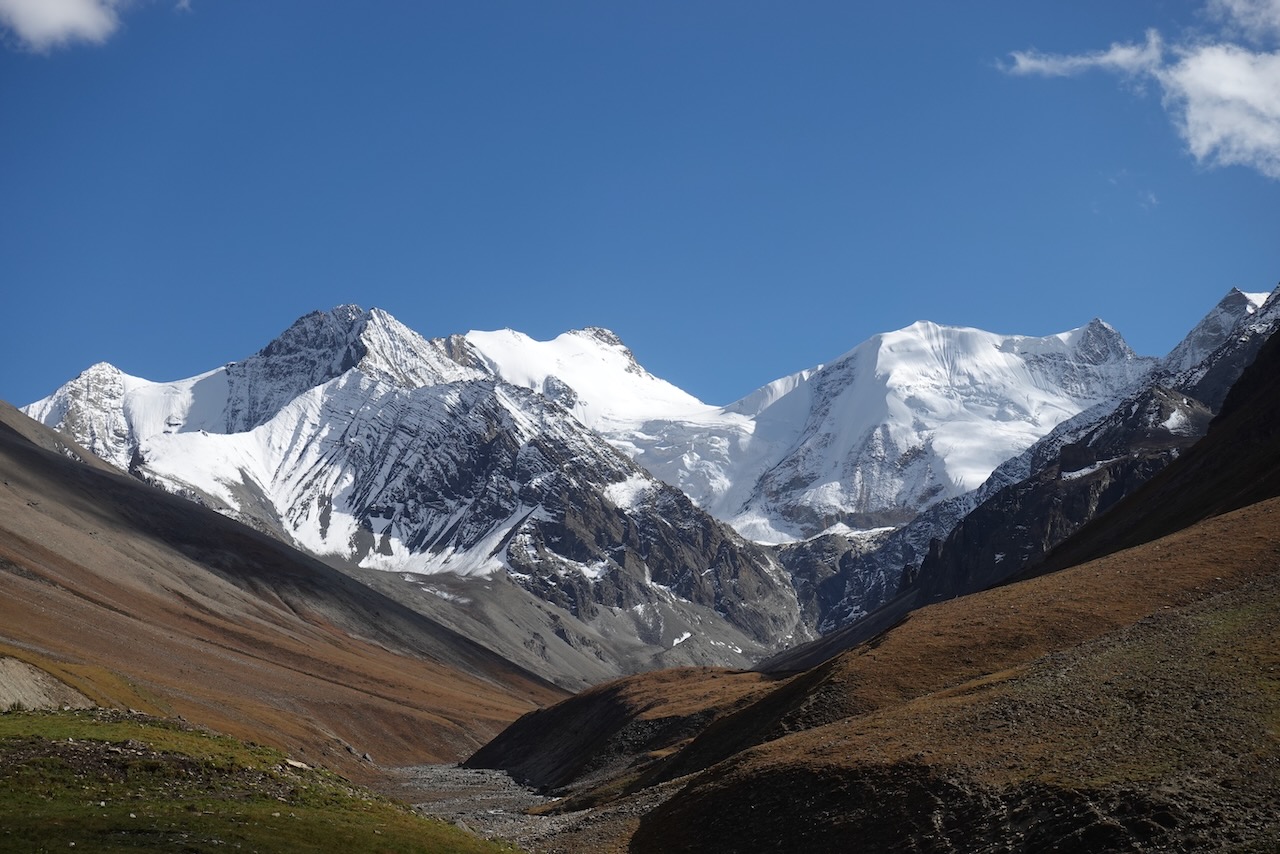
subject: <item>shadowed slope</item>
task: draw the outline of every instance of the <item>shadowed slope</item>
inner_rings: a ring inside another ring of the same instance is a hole
[[[762,743],[692,778],[682,791],[643,820],[631,846],[637,851],[755,850],[783,843],[797,850],[822,850],[854,837],[875,851],[1007,850],[1084,851],[1163,848],[1268,850],[1280,841],[1280,825],[1273,807],[1280,794],[1280,653],[1273,642],[1280,627],[1280,501],[1273,500],[1216,518],[1166,539],[1064,572],[922,610],[885,640],[927,639],[963,601],[974,611],[967,627],[1005,638],[1021,619],[1007,613],[1043,598],[1061,616],[1077,609],[1079,622],[1114,626],[1108,632],[1056,620],[1045,624],[1051,652],[1025,664],[999,670],[1022,655],[987,657],[980,675],[859,715]],[[898,649],[907,671],[920,667],[927,650]],[[977,638],[960,656],[980,656],[992,647]],[[1156,609],[1135,622],[1133,608],[1143,599]],[[1071,634],[1093,636],[1082,644],[1062,644]],[[866,678],[868,671],[849,661],[851,671]],[[860,647],[840,659],[868,656]],[[1111,596],[1090,597],[1091,590],[1111,590]]]
[[[564,696],[563,692],[437,624],[319,562],[217,514],[124,477],[90,467],[33,444],[27,437],[42,430],[6,404],[0,416],[0,635],[7,652],[54,673],[101,704],[178,715],[228,733],[281,746],[303,757],[367,779],[371,770],[362,753],[384,764],[451,760],[465,754],[526,710]]]
[[[550,708],[532,711],[464,763],[472,768],[501,767],[526,784],[549,790],[590,779],[608,781],[630,774],[698,732],[713,719],[748,704],[770,690],[773,680],[755,673],[707,668],[680,668],[623,678],[588,690]]]

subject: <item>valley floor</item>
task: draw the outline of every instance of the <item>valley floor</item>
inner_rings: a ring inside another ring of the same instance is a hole
[[[382,787],[382,793],[411,805],[421,815],[446,821],[485,839],[505,841],[537,854],[572,854],[576,852],[626,852],[628,840],[638,827],[641,817],[657,807],[679,790],[678,783],[655,788],[634,797],[597,808],[557,814],[548,811],[562,799],[545,796],[514,781],[506,772],[486,769],[470,769],[452,765],[422,765],[390,769],[388,784]]]

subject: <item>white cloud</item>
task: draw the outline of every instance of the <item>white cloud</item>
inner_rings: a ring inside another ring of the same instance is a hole
[[[1275,35],[1280,35],[1280,0],[1210,0],[1208,8],[1211,14],[1227,23],[1229,27],[1248,38],[1259,41]]]
[[[9,28],[30,48],[39,51],[74,41],[103,42],[118,28],[115,0],[0,0],[0,22]]]
[[[1113,44],[1108,50],[1081,55],[1053,55],[1033,51],[1013,53],[1006,72],[1021,75],[1067,76],[1097,69],[1157,81],[1163,91],[1163,102],[1187,148],[1198,161],[1218,166],[1235,165],[1249,167],[1268,177],[1280,180],[1280,52],[1261,52],[1234,44],[1222,37],[1176,46],[1167,52],[1157,31],[1148,31],[1146,45]],[[1211,0],[1207,10],[1233,31],[1257,42],[1280,33],[1280,0]]]
[[[1280,53],[1254,53],[1234,45],[1210,45],[1185,52],[1177,63],[1161,70],[1158,77],[1165,91],[1165,100],[1191,153],[1200,161],[1221,165],[1240,165],[1250,167],[1273,179],[1280,179]]]
[[[1132,74],[1148,72],[1160,66],[1163,55],[1163,46],[1158,31],[1148,30],[1146,45],[1124,44],[1113,44],[1105,51],[1079,55],[1067,55],[1047,54],[1032,50],[1012,53],[1013,63],[1005,68],[1009,73],[1023,75],[1068,76],[1096,69]]]

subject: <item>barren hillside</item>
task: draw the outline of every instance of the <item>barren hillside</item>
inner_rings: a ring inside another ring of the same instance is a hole
[[[564,692],[513,666],[479,646],[312,559],[217,514],[124,477],[88,466],[29,440],[43,430],[5,406],[0,431],[0,652],[44,669],[102,705],[178,716],[237,736],[271,744],[364,780],[376,776],[374,766],[452,760],[467,755],[521,713],[564,696]]]

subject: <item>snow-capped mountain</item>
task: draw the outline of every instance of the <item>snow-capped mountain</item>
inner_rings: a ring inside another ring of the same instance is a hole
[[[823,592],[829,599],[819,630],[825,633],[857,619],[896,595],[905,572],[905,585],[921,594],[919,604],[983,588],[1042,559],[1053,547],[1154,476],[1203,435],[1231,386],[1280,324],[1280,293],[1245,294],[1233,288],[1181,341],[1138,388],[1122,398],[1093,407],[1064,422],[1021,453],[1003,462],[977,490],[936,505],[887,537],[878,550],[853,554]]]
[[[329,312],[314,312],[299,319],[258,354],[188,379],[163,384],[131,376],[106,362],[95,364],[48,397],[22,408],[30,417],[84,440],[84,447],[122,469],[129,469],[133,453],[145,441],[157,435],[183,432],[241,433],[263,424],[299,395],[354,369],[369,378],[408,388],[484,377],[485,373],[463,366],[445,353],[442,341],[429,342],[378,308],[365,312],[354,306],[341,306]]]
[[[1161,370],[1170,375],[1177,375],[1194,369],[1224,343],[1234,330],[1261,308],[1270,297],[1271,293],[1245,293],[1233,287],[1224,298],[1213,308],[1161,362]]]
[[[538,392],[573,413],[584,425],[606,436],[623,433],[648,420],[713,409],[686,392],[651,374],[638,364],[630,350],[612,331],[596,327],[567,332],[549,341],[538,341],[510,329],[486,332],[472,331],[454,340],[453,355],[468,364],[479,366],[496,379]]]
[[[458,339],[425,340],[381,312],[345,307],[304,317],[254,357],[187,380],[158,384],[125,375],[109,365],[96,365],[48,398],[27,408],[28,415],[84,439],[92,451],[146,480],[267,530],[337,564],[393,572],[426,590],[427,577],[476,578],[468,594],[431,587],[446,596],[476,597],[483,585],[512,584],[551,609],[529,611],[539,623],[494,631],[492,644],[526,644],[532,636],[551,651],[533,644],[533,658],[587,658],[570,669],[596,678],[649,666],[656,655],[671,663],[745,664],[761,651],[807,637],[788,577],[772,556],[713,520],[675,489],[646,473],[547,396],[509,384],[468,363],[475,355]],[[606,663],[601,671],[584,670],[593,658]]]
[[[726,407],[708,406],[642,370],[613,334],[592,329],[540,343],[514,332],[468,333],[466,340],[489,370],[508,382],[542,392],[567,405],[582,420],[656,476],[686,492],[696,503],[753,540],[776,543],[811,536],[835,525],[863,529],[902,524],[933,503],[976,488],[1003,460],[1020,452],[1064,420],[1137,384],[1156,362],[1136,356],[1114,329],[1097,319],[1080,329],[1041,338],[1002,335],[923,322],[873,337],[833,362],[777,380]]]
[[[901,542],[918,552],[929,540],[887,530],[918,517],[936,526],[954,521],[978,503],[973,486],[1013,477],[1007,461],[1089,408],[1101,410],[1142,385],[1158,361],[1136,356],[1115,330],[1101,321],[1041,339],[920,323],[869,339],[834,361],[772,382],[727,407],[710,406],[644,370],[616,335],[595,327],[540,342],[508,329],[426,340],[382,311],[344,306],[304,316],[256,355],[189,379],[159,384],[131,376],[98,363],[26,411],[124,470],[268,531],[353,572],[401,580],[390,587],[524,664],[558,679],[566,669],[589,681],[662,663],[742,664],[850,618],[892,594],[904,566]],[[1163,364],[1165,373],[1192,360],[1257,308],[1257,299],[1233,293]],[[800,540],[827,530],[829,539],[782,551],[757,545]]]

